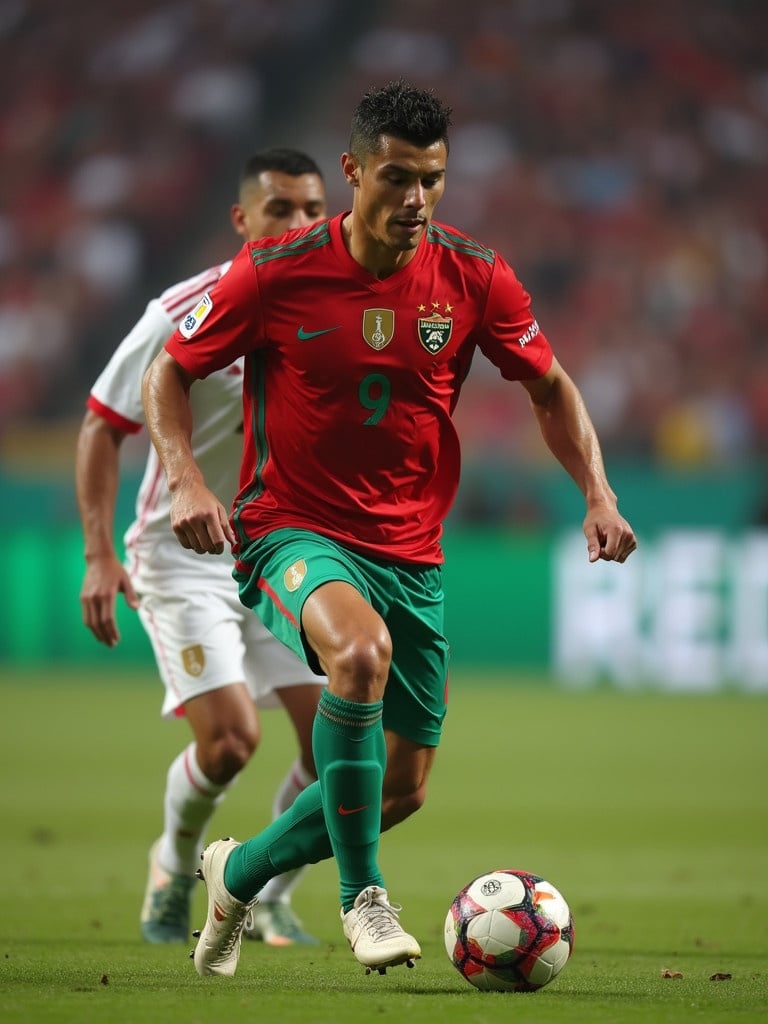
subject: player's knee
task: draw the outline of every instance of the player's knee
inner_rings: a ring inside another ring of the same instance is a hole
[[[257,730],[231,729],[213,738],[202,747],[198,741],[198,759],[205,775],[213,782],[222,786],[232,780],[246,765],[257,748],[259,738]]]
[[[382,832],[400,823],[422,808],[426,798],[426,784],[417,788],[405,793],[384,796],[382,804]]]
[[[383,628],[376,636],[362,635],[353,638],[333,656],[332,663],[329,669],[329,676],[335,685],[335,692],[348,699],[363,702],[371,702],[381,698],[388,674],[392,655],[391,640],[387,631]]]

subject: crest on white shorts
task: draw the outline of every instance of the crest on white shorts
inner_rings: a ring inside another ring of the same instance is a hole
[[[284,577],[284,583],[286,588],[290,593],[294,592],[299,588],[305,577],[307,572],[307,566],[305,560],[301,559],[292,564],[285,572]]]
[[[181,656],[184,667],[186,671],[189,675],[197,677],[201,674],[205,666],[205,657],[202,645],[196,644],[185,648],[181,652]]]

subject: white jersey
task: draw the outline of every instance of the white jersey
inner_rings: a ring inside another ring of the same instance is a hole
[[[123,431],[137,432],[146,424],[140,388],[143,374],[182,319],[229,268],[231,261],[211,268],[166,290],[160,297],[150,301],[142,317],[118,347],[91,390],[87,406]],[[193,419],[193,451],[207,485],[228,510],[237,490],[242,448],[242,400],[243,364],[241,360],[193,384],[190,394]],[[222,557],[203,557],[178,545],[170,524],[171,495],[155,447],[151,447],[137,499],[135,519],[124,536],[131,571],[140,574],[158,545],[171,540],[174,546],[163,553],[174,552],[176,564],[193,564],[195,573],[202,571],[230,575],[233,566],[228,549]]]
[[[140,599],[139,615],[151,642],[166,691],[162,714],[169,718],[179,714],[184,704],[195,696],[243,680],[255,701],[263,708],[280,705],[274,690],[296,685],[327,683],[270,633],[254,613],[241,604],[232,574],[233,560],[229,547],[219,556],[201,555],[181,546],[172,531],[170,519],[171,496],[157,452],[151,446],[137,499],[135,519],[125,534],[127,567]],[[166,290],[158,299],[151,300],[142,318],[122,341],[93,387],[86,405],[123,432],[136,433],[146,424],[140,391],[143,374],[180,322],[230,267],[228,261]],[[192,448],[207,485],[228,509],[237,491],[242,450],[242,404],[243,364],[242,360],[193,383],[190,393],[193,421]]]

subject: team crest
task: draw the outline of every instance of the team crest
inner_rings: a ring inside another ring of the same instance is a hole
[[[196,677],[200,676],[205,666],[205,657],[202,645],[196,644],[185,648],[181,652],[182,662],[187,673],[192,676]]]
[[[419,339],[424,348],[434,355],[446,346],[451,337],[453,325],[453,319],[436,313],[428,317],[420,317],[417,322]]]
[[[394,332],[394,311],[386,309],[366,309],[363,314],[363,324],[362,328],[363,336],[367,344],[376,350],[383,349],[392,339]]]
[[[292,564],[284,573],[284,583],[287,590],[292,593],[296,591],[302,583],[307,573],[307,566],[304,559],[300,559]]]

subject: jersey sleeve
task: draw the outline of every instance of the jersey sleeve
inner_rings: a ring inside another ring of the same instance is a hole
[[[213,372],[233,363],[239,358],[263,343],[263,322],[260,310],[258,282],[251,255],[250,246],[246,244],[213,289],[207,292],[180,323],[165,345],[166,350],[187,372],[197,378],[204,378]]]
[[[141,385],[144,372],[168,339],[179,321],[219,279],[230,266],[229,262],[211,267],[190,278],[169,287],[157,298],[150,301],[143,315],[115,350],[109,362],[96,381],[86,403],[87,407],[119,429],[129,433],[137,433],[145,423],[141,394]]]
[[[161,349],[174,328],[174,323],[159,299],[152,299],[140,319],[117,347],[108,363],[92,387],[86,406],[120,429],[130,433],[138,432],[145,422],[141,394],[142,377],[147,367]]]
[[[498,367],[503,377],[509,380],[530,380],[544,375],[552,365],[553,353],[549,343],[532,313],[530,297],[509,265],[497,253],[492,276],[485,311],[478,339],[478,346],[492,363]]]

